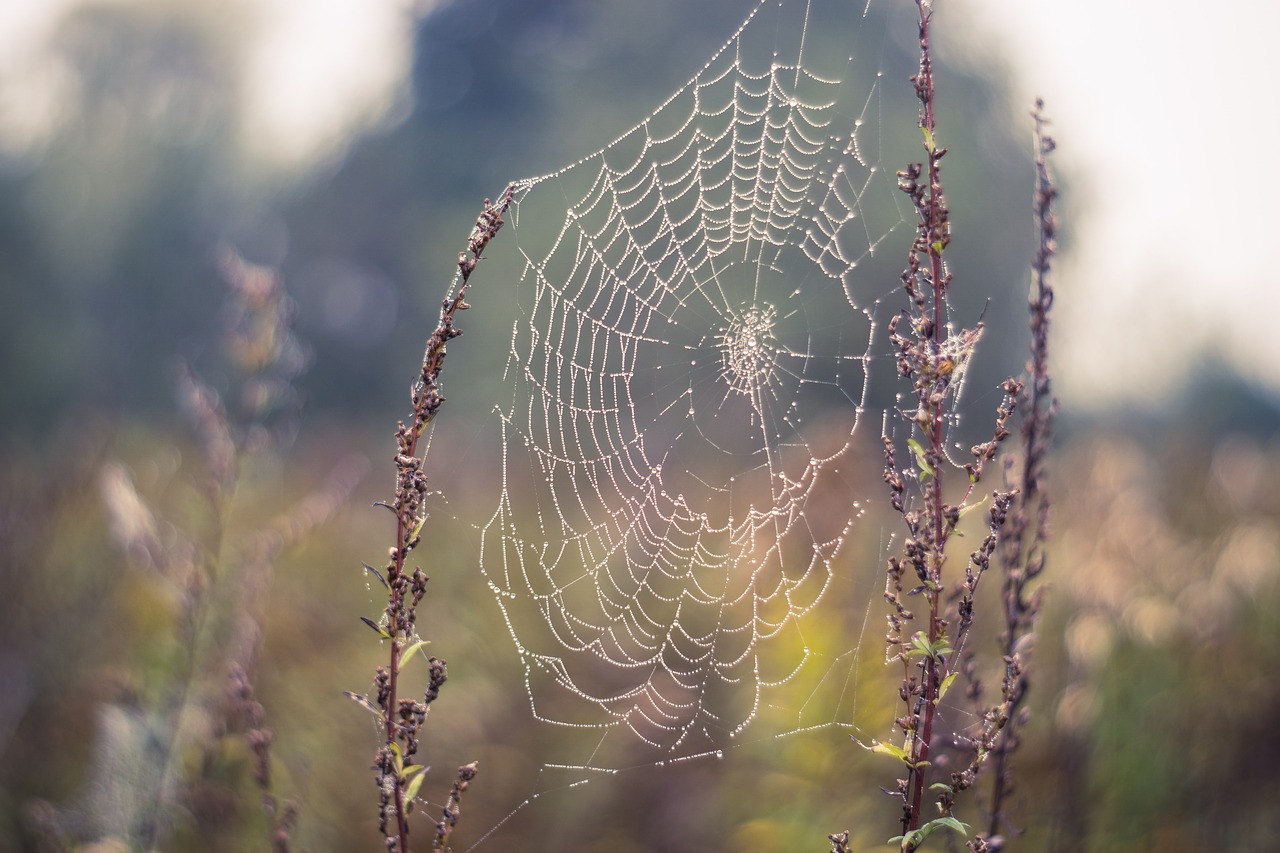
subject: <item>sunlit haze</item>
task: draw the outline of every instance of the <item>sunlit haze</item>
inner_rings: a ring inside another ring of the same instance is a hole
[[[251,78],[259,82],[250,88],[247,108],[255,119],[249,126],[250,145],[286,161],[302,160],[331,151],[354,127],[381,123],[408,108],[408,77],[412,64],[412,35],[417,16],[436,4],[434,0],[258,0],[260,28],[249,58]]]
[[[354,132],[394,120],[409,107],[408,76],[411,68],[414,26],[418,18],[436,5],[436,0],[257,0],[227,9],[224,16],[242,29],[235,35],[248,84],[241,105],[241,141],[249,155],[285,169],[304,167],[337,153]],[[44,0],[0,3],[0,153],[21,157],[37,151],[68,111],[75,108],[76,94],[50,48],[60,19],[81,3],[76,0]],[[107,0],[110,5],[133,6],[123,0]]]
[[[1063,394],[1076,402],[1109,405],[1164,392],[1214,353],[1273,392],[1280,390],[1280,336],[1256,328],[1280,309],[1280,281],[1270,260],[1272,205],[1280,184],[1269,162],[1268,147],[1280,134],[1280,118],[1269,102],[1273,63],[1256,41],[1280,29],[1280,5],[1271,0],[1229,0],[1213,4],[1182,0],[1159,4],[1114,2],[1110,0],[947,0],[938,4],[956,27],[951,42],[982,55],[1007,54],[1019,108],[1040,94],[1047,99],[1059,145],[1057,162],[1071,192],[1068,209],[1069,247],[1059,272],[1059,375]]]

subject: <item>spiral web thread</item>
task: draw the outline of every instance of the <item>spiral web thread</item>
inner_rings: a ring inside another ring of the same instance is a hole
[[[682,754],[715,749],[757,717],[764,692],[793,678],[812,657],[800,623],[829,587],[835,561],[859,514],[856,504],[822,499],[848,459],[863,410],[876,330],[873,297],[859,298],[859,265],[906,222],[892,174],[879,169],[878,108],[882,80],[876,57],[851,56],[848,34],[866,11],[820,0],[764,0],[693,79],[619,140],[557,172],[518,183],[511,223],[525,263],[505,376],[512,398],[500,408],[502,485],[496,508],[481,529],[481,564],[523,661],[532,713],[543,721],[605,733],[623,729],[653,747]],[[870,285],[878,296],[894,285],[881,280]]]

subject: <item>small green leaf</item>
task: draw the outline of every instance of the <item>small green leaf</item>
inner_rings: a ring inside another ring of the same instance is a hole
[[[406,801],[412,801],[416,796],[425,778],[425,775],[428,768],[420,767],[405,789],[405,797]]]
[[[429,640],[419,640],[404,649],[401,654],[401,658],[402,662],[407,662],[419,650],[430,642]]]
[[[908,439],[907,444],[913,453],[918,467],[922,475],[931,476],[934,474],[934,469],[928,462],[926,458],[926,451],[917,439]]]
[[[890,755],[904,762],[908,762],[907,753],[901,748],[888,744],[872,741],[872,745],[869,749],[874,753]]]
[[[908,833],[904,836],[896,836],[890,839],[888,843],[900,843],[901,850],[916,849],[931,835],[939,829],[948,828],[967,838],[968,826],[962,823],[955,818],[949,816],[936,819],[915,830]]]
[[[958,833],[963,837],[967,837],[968,826],[962,823],[953,817],[947,816],[933,820],[916,830],[919,835],[917,844],[923,841],[939,829],[946,828]]]
[[[963,518],[973,510],[982,506],[985,505],[989,496],[984,496],[981,500],[962,506],[959,511],[959,517]]]
[[[954,817],[950,816],[934,819],[927,826],[935,826],[948,828],[966,837],[969,827]]]
[[[940,661],[953,651],[948,637],[943,633],[931,644],[923,631],[918,631],[912,636],[911,641],[912,648],[908,650],[908,656],[924,656]]]
[[[958,676],[959,672],[953,672],[944,678],[939,687],[937,698],[936,702],[941,702],[949,689]]]

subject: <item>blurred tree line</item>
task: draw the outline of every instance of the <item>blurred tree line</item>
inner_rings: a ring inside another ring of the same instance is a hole
[[[330,157],[301,171],[272,172],[240,145],[247,77],[239,29],[251,25],[248,6],[205,11],[165,2],[72,5],[60,23],[52,48],[73,79],[74,103],[43,151],[0,163],[0,348],[0,414],[10,435],[41,436],[66,412],[72,387],[77,406],[151,417],[170,408],[171,358],[198,359],[210,344],[219,296],[213,257],[224,240],[255,261],[280,267],[299,305],[298,332],[313,345],[315,363],[305,383],[313,412],[385,422],[400,404],[401,365],[412,364],[452,273],[452,258],[479,201],[518,177],[544,173],[597,148],[631,126],[699,68],[754,4],[741,0],[701,3],[695,13],[673,0],[645,5],[560,0],[538,3],[456,1],[438,4],[418,25],[412,74],[413,110],[393,128],[356,135]],[[1031,235],[1021,204],[1029,170],[1025,133],[1006,127],[999,81],[950,68],[946,102],[953,136],[956,222],[967,238],[957,242],[956,267],[984,287],[962,313],[986,312],[987,325],[1004,329],[984,350],[982,388],[1020,366],[1022,261]],[[889,80],[909,75],[913,45],[909,36],[884,45],[871,25],[857,49],[883,54]],[[895,138],[911,141],[912,109],[895,96],[884,126],[906,126]],[[500,346],[507,335],[478,310],[467,318],[474,334]],[[498,290],[511,283],[495,277],[485,286]]]

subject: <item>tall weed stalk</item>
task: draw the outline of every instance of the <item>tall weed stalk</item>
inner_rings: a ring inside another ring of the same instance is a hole
[[[900,414],[905,436],[883,435],[885,484],[905,529],[902,553],[887,562],[885,597],[890,606],[886,659],[902,669],[898,695],[901,711],[894,722],[901,741],[869,744],[870,750],[896,758],[904,772],[890,792],[900,803],[900,835],[890,840],[904,851],[918,850],[934,832],[969,834],[956,815],[957,796],[977,783],[980,770],[995,757],[985,829],[967,842],[970,851],[995,851],[1005,846],[1006,803],[1011,787],[1011,759],[1025,715],[1024,702],[1029,681],[1025,663],[1041,598],[1030,586],[1043,570],[1049,501],[1042,482],[1053,410],[1048,369],[1048,318],[1053,296],[1047,278],[1055,248],[1054,187],[1046,158],[1054,146],[1047,136],[1040,103],[1035,111],[1037,190],[1035,211],[1040,244],[1032,267],[1031,321],[1032,354],[1027,381],[1005,380],[991,438],[970,448],[971,460],[961,466],[948,456],[949,435],[958,421],[958,392],[984,325],[956,329],[949,315],[948,293],[953,279],[945,257],[952,235],[940,164],[948,151],[939,144],[931,40],[932,2],[917,0],[920,64],[912,81],[921,107],[919,118],[926,158],[898,173],[899,187],[910,198],[917,217],[916,233],[901,280],[909,306],[889,321],[889,335],[899,375],[912,389]],[[976,658],[967,642],[975,624],[977,588],[996,558],[1002,576],[1003,628],[999,641],[1004,669],[999,700],[984,707]],[[1006,487],[985,494],[978,489],[987,468],[1011,433],[1011,418],[1022,405],[1022,464],[1006,457]],[[961,570],[950,567],[962,517],[986,504],[985,536]],[[976,723],[970,726],[946,725],[943,704],[959,678]],[[828,836],[836,853],[848,850],[848,832]]]
[[[466,301],[468,284],[486,246],[504,224],[503,217],[511,203],[515,187],[508,187],[496,205],[487,199],[458,262],[459,271],[452,293],[443,301],[438,325],[428,340],[419,378],[411,389],[412,418],[409,426],[400,420],[396,430],[396,489],[391,503],[379,502],[396,517],[395,542],[382,572],[366,564],[365,569],[378,578],[387,591],[387,603],[379,620],[361,618],[388,646],[388,664],[376,668],[371,696],[346,694],[378,716],[384,737],[375,755],[374,767],[379,795],[379,828],[388,851],[409,853],[410,816],[427,768],[414,762],[427,713],[447,678],[446,662],[433,656],[428,659],[427,684],[421,700],[405,697],[404,670],[426,643],[418,635],[417,610],[425,595],[428,578],[419,567],[409,567],[408,556],[418,545],[426,514],[424,506],[428,480],[418,443],[445,400],[438,385],[449,341],[463,334],[455,325],[456,314],[470,307]],[[459,768],[448,799],[435,826],[434,849],[445,849],[458,820],[461,797],[478,771],[475,761]]]

